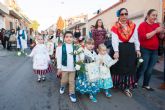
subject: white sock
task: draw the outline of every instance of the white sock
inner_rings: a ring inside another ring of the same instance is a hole
[[[41,77],[41,75],[38,75],[38,79],[42,78]]]
[[[42,78],[45,78],[45,75],[42,75]]]

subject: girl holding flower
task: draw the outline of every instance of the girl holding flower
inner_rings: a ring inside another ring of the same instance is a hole
[[[80,54],[82,55],[79,58],[81,59],[78,61],[83,61],[85,65],[83,66],[85,66],[85,70],[83,71],[77,71],[78,77],[77,75],[76,82],[76,91],[80,92],[82,94],[89,94],[90,98],[93,102],[97,102],[96,96],[99,91],[99,88],[96,80],[91,81],[89,77],[88,72],[89,72],[87,68],[87,65],[89,65],[93,63],[96,63],[97,54],[95,53],[94,48],[94,43],[93,39],[87,39],[85,46],[84,52]],[[92,68],[96,68],[95,70],[99,69],[96,67],[90,67]],[[79,69],[81,69],[78,66],[76,67]]]

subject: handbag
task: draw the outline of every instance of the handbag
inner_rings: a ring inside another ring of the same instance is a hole
[[[10,42],[15,42],[16,40],[16,36],[13,34],[12,34],[9,39]]]
[[[87,73],[86,71],[87,78],[89,82],[94,82],[98,80],[100,78],[99,73],[99,65],[97,65],[94,61],[93,63],[89,63],[85,64],[85,66]]]

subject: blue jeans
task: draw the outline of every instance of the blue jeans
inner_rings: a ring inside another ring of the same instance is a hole
[[[150,81],[153,68],[155,65],[158,59],[158,51],[156,50],[152,50],[146,49],[141,47],[141,51],[142,57],[144,61],[140,67],[138,68],[137,73],[137,82],[138,82],[140,78],[144,73],[143,86],[149,86],[149,83]]]

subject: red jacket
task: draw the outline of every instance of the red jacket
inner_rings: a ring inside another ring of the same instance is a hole
[[[143,22],[143,24],[142,22],[138,28],[138,30],[140,45],[141,47],[152,50],[157,50],[159,46],[158,36],[160,35],[157,34],[152,37],[153,38],[147,39],[146,34],[151,32],[154,31],[158,26],[159,28],[159,24],[158,23],[150,24],[146,23],[148,22]]]

